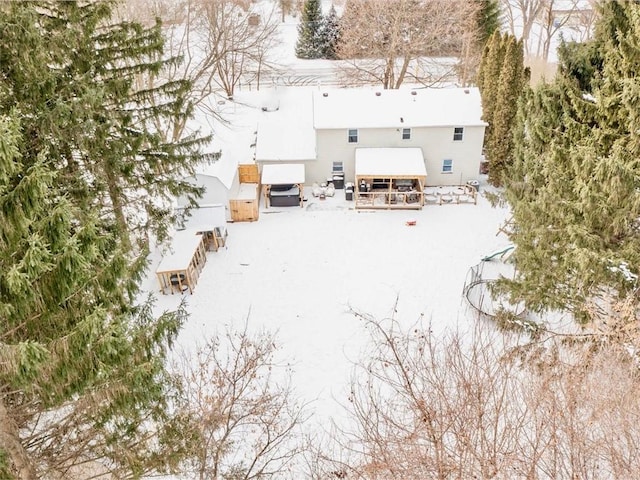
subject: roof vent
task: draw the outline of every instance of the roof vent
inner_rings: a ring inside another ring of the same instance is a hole
[[[403,123],[404,123],[404,121],[403,117],[400,117],[400,122]]]
[[[375,93],[376,96],[381,96],[381,92],[378,91],[376,92]]]
[[[412,92],[411,90],[411,95],[415,95],[413,96],[417,95],[417,91],[413,90]]]
[[[325,91],[322,95],[324,96],[322,97],[328,97],[328,93],[326,92]]]
[[[467,94],[471,93],[470,92],[470,90],[468,89],[464,89],[464,93]]]

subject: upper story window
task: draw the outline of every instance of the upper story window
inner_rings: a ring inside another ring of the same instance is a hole
[[[453,140],[456,141],[461,141],[463,140],[464,128],[462,127],[455,127],[454,130]]]
[[[403,128],[402,131],[402,139],[405,140],[410,140],[411,138],[411,129],[409,128]]]
[[[442,169],[442,173],[452,173],[453,171],[453,160],[451,159],[445,159],[443,160]]]
[[[358,143],[358,130],[356,129],[349,129],[348,132],[348,143]]]

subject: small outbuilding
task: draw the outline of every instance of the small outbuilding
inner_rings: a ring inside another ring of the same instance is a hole
[[[226,240],[228,235],[226,227],[225,210],[224,205],[201,205],[197,208],[191,209],[187,218],[183,217],[182,221],[179,225],[180,229],[195,231],[203,236],[205,245],[207,251],[218,251],[219,248],[226,246]]]
[[[257,221],[259,217],[259,187],[260,177],[257,164],[246,164],[238,166],[238,171],[239,185],[237,190],[229,201],[229,206],[231,214],[231,220],[235,222]]]
[[[165,294],[169,292],[173,294],[174,292],[183,293],[188,291],[192,294],[197,282],[206,261],[206,240],[202,233],[195,230],[183,230],[176,232],[172,240],[171,250],[162,260],[157,268],[156,273],[159,283],[161,292]]]
[[[283,207],[286,206],[303,206],[303,188],[305,181],[305,166],[302,164],[271,164],[269,165],[264,165],[262,169],[261,181],[266,207],[273,206]]]
[[[413,209],[421,209],[424,204],[424,190],[427,174],[424,160],[421,148],[356,148],[355,153],[355,208]]]

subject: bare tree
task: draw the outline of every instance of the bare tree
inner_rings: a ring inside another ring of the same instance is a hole
[[[547,3],[554,0],[502,0],[502,6],[505,13],[509,28],[511,34],[523,40],[525,56],[529,56],[531,52],[530,40],[532,31],[540,17]]]
[[[593,10],[590,8],[584,8],[584,0],[567,0],[563,1],[555,0],[546,0],[543,4],[539,17],[540,25],[540,32],[536,52],[536,56],[541,57],[545,62],[548,61],[551,43],[554,37],[565,27],[572,27],[575,29],[586,30],[586,32],[579,31],[581,36],[586,35],[590,31],[593,17]]]
[[[265,70],[274,69],[275,65],[267,61],[267,53],[277,42],[277,16],[275,4],[265,16],[263,11],[262,16],[249,5],[241,6],[237,0],[201,0],[203,7],[202,14],[207,26],[207,42],[208,50],[216,57],[215,68],[216,75],[214,79],[218,86],[222,87],[228,97],[232,99],[235,88],[242,78],[248,83],[256,80],[259,89],[260,74]]]
[[[229,332],[223,336],[211,339],[198,349],[194,356],[183,354],[175,370],[184,383],[181,410],[196,428],[199,441],[191,461],[185,467],[185,472],[200,480],[228,479],[245,480],[271,477],[277,474],[283,474],[303,448],[297,429],[305,419],[305,406],[297,403],[293,397],[288,373],[279,381],[273,377],[274,371],[285,368],[273,363],[276,346],[273,335],[263,333],[252,337],[245,331],[237,333]]]
[[[142,21],[150,21],[157,16],[162,19],[165,38],[165,55],[176,60],[168,70],[158,73],[166,79],[177,82],[188,82],[190,86],[189,100],[194,108],[223,121],[212,98],[215,92],[222,91],[226,97],[232,98],[235,89],[241,81],[248,83],[255,82],[258,89],[262,74],[278,68],[269,58],[269,52],[278,42],[276,4],[270,11],[259,10],[250,0],[156,0],[149,5],[143,0],[129,0],[122,13]],[[170,139],[181,138],[185,133],[186,123],[177,121],[169,125],[156,126]],[[140,79],[142,88],[151,86],[158,80],[152,77]]]
[[[462,50],[462,39],[468,19],[473,18],[477,3],[463,0],[348,0],[341,21],[341,35],[338,47],[338,57],[346,61],[345,75],[360,82],[381,84],[385,88],[398,88],[408,77],[423,84],[431,84],[451,73],[453,69],[432,68],[443,63],[428,57],[459,56]]]
[[[458,56],[459,60],[457,67],[460,86],[467,86],[474,81],[478,70],[484,46],[480,40],[481,34],[477,18],[480,11],[480,5],[476,2],[472,2],[478,6],[476,10],[469,8],[468,16],[462,20],[462,26],[463,32],[461,38],[461,50]]]
[[[293,0],[278,0],[278,5],[280,9],[281,15],[281,21],[284,22],[286,15],[290,15],[296,11],[297,4]]]
[[[359,315],[371,335],[372,349],[356,366],[347,408],[355,424],[337,430],[333,452],[314,456],[314,478],[360,479],[453,478],[631,478],[640,467],[640,431],[635,422],[640,412],[640,384],[635,363],[629,355],[627,346],[606,342],[600,333],[573,335],[552,334],[532,342],[501,334],[485,323],[466,335],[450,334],[437,338],[428,327],[416,326],[402,330],[396,320],[377,321],[365,315]],[[330,461],[336,451],[341,456]]]

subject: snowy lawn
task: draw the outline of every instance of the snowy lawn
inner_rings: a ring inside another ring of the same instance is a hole
[[[434,332],[468,327],[474,316],[463,301],[462,290],[468,269],[481,258],[505,243],[504,236],[495,236],[507,213],[505,209],[492,209],[485,197],[479,196],[478,204],[428,205],[421,211],[355,211],[352,202],[344,201],[344,190],[337,190],[335,197],[322,200],[314,198],[307,187],[305,207],[266,208],[261,204],[259,222],[228,224],[227,248],[210,253],[193,295],[185,295],[191,317],[179,337],[179,345],[190,349],[207,337],[223,332],[227,327],[242,330],[247,323],[249,332],[265,329],[276,333],[281,347],[281,360],[291,363],[296,394],[305,400],[313,400],[311,409],[318,424],[343,413],[337,402],[344,402],[353,363],[365,347],[366,331],[351,309],[382,318],[390,316],[398,299],[396,318],[407,327],[421,318],[431,322]],[[159,310],[176,308],[182,296],[157,294]],[[150,275],[146,288],[157,291],[155,275]],[[407,220],[416,220],[416,226],[406,226]],[[150,271],[155,272],[156,261]]]

